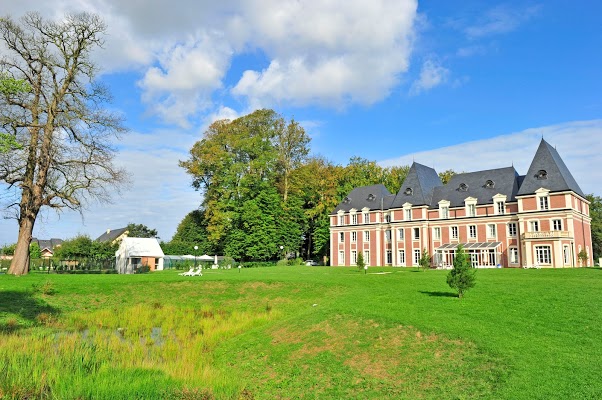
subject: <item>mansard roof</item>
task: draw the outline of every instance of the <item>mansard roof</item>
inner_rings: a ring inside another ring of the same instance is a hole
[[[355,208],[359,213],[364,208],[368,208],[373,210],[389,208],[388,204],[392,203],[394,196],[388,191],[384,185],[380,184],[375,184],[377,185],[364,186],[353,189],[349,194],[334,210],[331,214],[335,214],[340,210],[347,212]]]
[[[583,197],[585,197],[581,189],[564,163],[559,154],[549,143],[542,139],[525,177],[517,194],[522,195],[534,194],[537,189],[544,188],[552,192],[564,191],[568,190],[573,191]]]
[[[414,162],[411,167],[404,181],[390,208],[402,208],[405,203],[409,203],[414,206],[425,205],[430,205],[434,188],[442,185],[440,178],[434,169],[424,165]]]
[[[432,196],[431,208],[438,208],[438,203],[442,200],[446,200],[450,202],[450,207],[463,207],[465,204],[465,199],[469,197],[476,198],[478,205],[493,203],[493,196],[500,194],[506,196],[506,201],[514,201],[518,188],[518,175],[514,167],[508,167],[504,168],[495,169],[466,173],[455,174],[446,185],[435,187]]]

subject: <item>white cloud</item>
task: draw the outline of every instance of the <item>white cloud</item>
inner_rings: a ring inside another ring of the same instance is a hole
[[[418,79],[413,83],[410,89],[410,95],[416,95],[429,90],[446,82],[447,82],[450,72],[449,70],[438,63],[437,61],[429,59],[424,62]]]
[[[107,0],[61,0],[43,3],[31,0],[6,4],[3,11],[17,16],[30,9],[37,9],[44,15],[55,17],[70,11],[88,11],[100,14],[110,26],[105,50],[97,54],[97,61],[107,71],[135,69],[141,73],[142,98],[152,112],[170,122],[185,126],[198,120],[200,112],[213,111],[212,94],[222,88],[233,57],[246,52],[259,50],[268,57],[269,66],[262,70],[251,69],[238,76],[232,92],[243,100],[248,108],[269,107],[282,103],[297,105],[319,104],[337,108],[350,104],[371,104],[385,98],[397,83],[400,75],[407,71],[413,41],[417,0],[374,0],[368,4],[362,0],[330,0],[317,2],[293,0],[229,0],[217,2],[209,1],[178,0],[167,2],[161,0],[137,1]]]
[[[355,0],[342,3],[337,1],[311,2],[263,0],[260,6],[246,7],[244,12],[249,17],[251,33],[254,39],[251,44],[261,48],[272,58],[269,66],[261,71],[247,70],[232,91],[235,95],[246,96],[253,107],[266,106],[281,102],[298,105],[317,104],[335,107],[342,107],[349,103],[370,104],[385,98],[397,83],[399,74],[407,71],[412,45],[416,15],[416,2],[412,0],[404,1],[379,0],[371,2],[368,8],[363,1]]]
[[[602,135],[602,120],[592,120],[590,121],[580,121],[529,129],[519,132],[487,139],[479,140],[402,156],[397,158],[386,160],[379,163],[384,166],[399,165],[410,165],[413,160],[419,163],[433,167],[438,171],[452,169],[458,172],[467,172],[488,169],[505,167],[513,165],[519,174],[526,174],[540,141],[542,137],[550,144],[556,146],[557,150],[579,185],[584,192],[600,194],[599,183],[602,179],[602,169],[591,167],[599,164],[602,160],[602,144],[599,139]]]
[[[497,34],[507,33],[515,30],[520,26],[539,14],[541,6],[533,6],[522,8],[513,8],[504,5],[500,5],[491,9],[474,24],[465,28],[464,31],[469,38],[477,38]]]

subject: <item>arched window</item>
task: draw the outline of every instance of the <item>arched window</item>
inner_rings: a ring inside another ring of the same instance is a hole
[[[536,177],[538,180],[542,180],[547,179],[547,171],[542,169],[537,172]]]
[[[405,189],[404,194],[409,196],[413,195],[413,189],[409,187]]]
[[[459,191],[466,192],[468,189],[468,185],[464,183],[461,183],[458,188]]]
[[[492,189],[496,186],[495,185],[494,181],[490,180],[487,180],[485,184],[485,187],[491,189]]]

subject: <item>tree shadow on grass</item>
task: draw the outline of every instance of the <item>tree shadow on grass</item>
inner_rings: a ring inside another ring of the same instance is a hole
[[[436,291],[418,291],[422,294],[425,294],[432,297],[452,297],[456,298],[458,297],[457,293],[448,292]]]
[[[14,317],[20,318],[32,323],[43,323],[50,318],[59,314],[60,310],[48,304],[44,301],[33,296],[33,293],[21,291],[0,291],[0,332],[8,333],[23,328]]]

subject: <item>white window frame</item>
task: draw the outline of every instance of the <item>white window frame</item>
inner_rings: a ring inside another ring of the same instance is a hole
[[[509,250],[509,263],[512,264],[519,264],[518,249],[517,247],[509,247],[508,252]]]
[[[367,224],[370,223],[370,216],[369,212],[362,212],[362,220],[363,224]]]
[[[465,204],[465,208],[466,216],[469,217],[476,217],[477,215],[476,204],[477,206],[477,199],[472,197],[469,197],[464,200]]]
[[[450,202],[446,200],[442,200],[438,202],[439,206],[439,217],[442,219],[449,219],[449,210]]]
[[[401,249],[402,250],[398,250],[398,263],[403,266],[406,266],[405,250]]]
[[[420,229],[419,227],[416,227],[412,228],[412,234],[413,240],[419,240],[420,238]]]
[[[339,243],[344,243],[344,232],[339,232]]]
[[[370,231],[364,231],[364,242],[369,242],[370,240]]]
[[[563,257],[564,265],[569,265],[571,264],[570,259],[570,249],[568,245],[564,245],[563,248]]]
[[[533,220],[529,221],[529,231],[532,232],[539,232],[540,228],[539,221],[537,220]]]
[[[352,215],[351,213],[351,224],[353,225],[357,225],[357,214],[353,213]]]
[[[368,266],[370,262],[370,252],[369,250],[365,250],[363,251],[364,261],[365,265]]]
[[[403,241],[405,236],[405,232],[404,234],[405,229],[403,228],[398,228],[398,240]]]
[[[441,228],[439,227],[433,227],[433,239],[436,240],[440,240],[441,238]]]
[[[390,229],[386,229],[388,230],[385,230],[385,241],[387,242],[391,242],[392,238],[392,233]]]
[[[351,250],[351,259],[350,261],[351,265],[356,265],[357,263],[357,251],[355,250]]]
[[[412,219],[412,204],[408,203],[405,203],[403,206],[404,217],[404,221],[411,221]]]
[[[393,259],[392,250],[386,250],[385,258],[386,264],[387,265],[392,265],[393,261]]]
[[[542,188],[539,189],[535,191],[537,199],[537,209],[540,211],[545,211],[550,209],[550,207],[549,190]]]
[[[507,197],[508,196],[497,193],[494,197],[493,195],[494,207],[494,214],[497,215],[505,215],[506,213],[506,203]]]
[[[535,253],[536,263],[540,265],[551,265],[551,259],[552,255],[551,250],[551,246],[549,245],[541,245],[539,246],[535,246]]]
[[[517,223],[515,222],[511,222],[507,224],[508,228],[508,236],[511,237],[516,237],[517,235]]]
[[[419,261],[421,257],[421,251],[418,249],[414,249],[413,252],[413,259],[414,263],[413,264],[414,266],[418,266],[419,265]]]
[[[339,258],[338,262],[339,266],[344,266],[345,264],[345,254],[344,250],[340,250],[339,253]]]
[[[356,243],[357,241],[357,231],[352,231],[351,234],[351,241],[352,243]]]
[[[563,222],[562,219],[557,218],[552,220],[551,222],[552,230],[557,231],[562,231],[563,226]]]
[[[478,238],[477,237],[477,226],[473,224],[468,226],[469,234],[469,238],[474,239]]]
[[[495,239],[497,236],[497,228],[496,224],[487,224],[487,238],[490,238]]]
[[[458,226],[452,226],[448,229],[450,229],[450,239],[454,240],[458,240],[459,238],[459,230]]]

